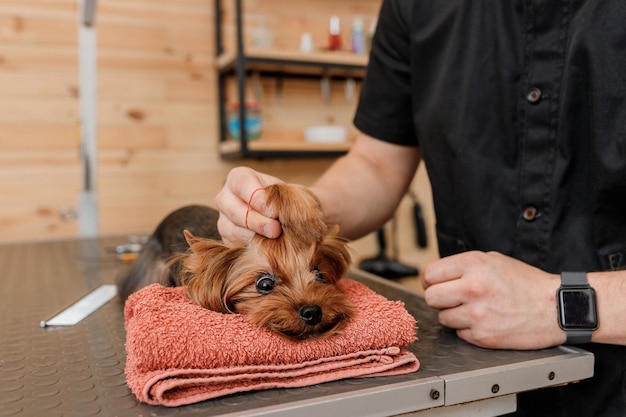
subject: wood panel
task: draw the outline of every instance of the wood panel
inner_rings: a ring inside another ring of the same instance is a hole
[[[134,228],[149,229],[168,209],[184,202],[206,198],[207,160],[217,157],[211,143],[215,144],[215,76],[213,68],[213,6],[204,0],[115,1],[98,1],[97,26],[98,58],[98,142],[100,150],[98,179],[102,233],[123,232],[115,218],[120,212],[116,207],[141,221]],[[81,170],[79,156],[78,57],[77,53],[78,13],[76,0],[5,0],[0,5],[0,183],[0,240],[61,237],[76,235],[76,223],[64,223],[58,214],[59,210],[76,207],[81,184]]]

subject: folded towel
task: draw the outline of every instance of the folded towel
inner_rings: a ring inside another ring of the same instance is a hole
[[[346,378],[403,374],[418,371],[419,360],[404,348],[415,340],[416,322],[400,301],[390,301],[354,280],[343,279],[339,285],[355,305],[356,314],[346,326],[343,334],[319,340],[292,341],[266,329],[257,327],[238,314],[224,314],[202,308],[187,299],[184,287],[169,288],[154,284],[135,293],[126,301],[125,312],[127,362],[125,371],[128,385],[139,400],[146,403],[173,406],[189,404],[233,393],[281,387],[299,387]]]

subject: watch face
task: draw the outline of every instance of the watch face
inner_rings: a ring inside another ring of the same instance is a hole
[[[597,329],[598,323],[595,299],[595,291],[591,288],[574,288],[572,289],[562,289],[559,291],[560,315],[560,325],[565,329]]]

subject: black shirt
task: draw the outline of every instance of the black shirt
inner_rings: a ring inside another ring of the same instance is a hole
[[[354,125],[366,134],[392,143],[420,147],[432,186],[440,255],[444,256],[467,250],[499,251],[550,272],[626,269],[626,0],[531,1],[384,0]],[[582,383],[520,396],[520,416],[626,416],[626,347],[589,344],[584,347],[596,354],[595,377]]]

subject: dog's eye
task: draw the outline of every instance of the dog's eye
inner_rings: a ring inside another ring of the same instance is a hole
[[[259,293],[264,295],[270,293],[274,290],[276,283],[275,278],[271,275],[267,274],[263,274],[257,278],[256,283],[256,288]]]
[[[326,283],[326,279],[325,279],[323,274],[321,273],[317,267],[316,266],[313,270],[314,275],[316,280],[323,283]]]

